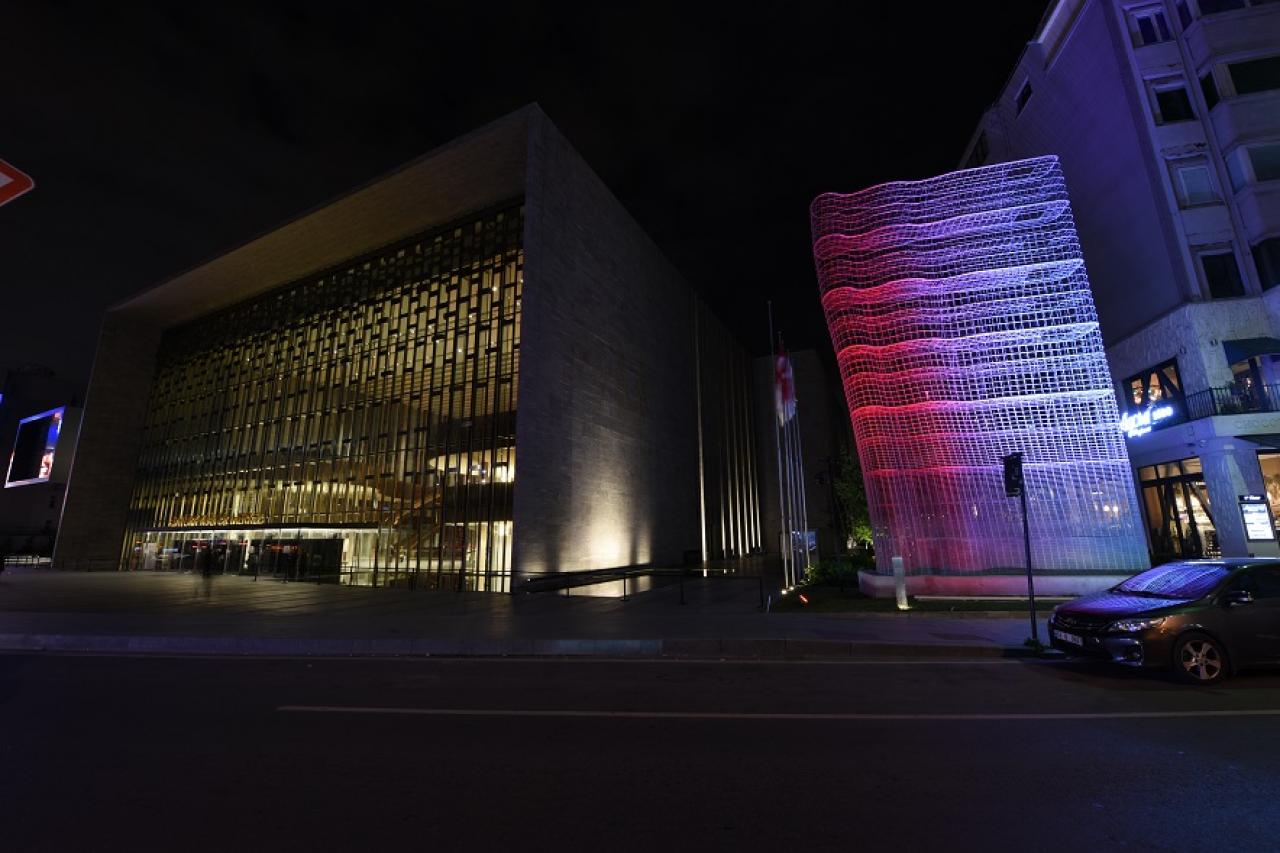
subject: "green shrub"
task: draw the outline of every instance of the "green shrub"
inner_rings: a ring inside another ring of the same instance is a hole
[[[854,560],[847,556],[826,558],[812,564],[805,574],[803,582],[812,585],[822,585],[839,586],[843,588],[847,586],[857,586],[857,571],[863,566],[854,565]]]

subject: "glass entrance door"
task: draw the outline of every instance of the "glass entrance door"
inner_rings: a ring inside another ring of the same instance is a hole
[[[1181,558],[1218,557],[1221,552],[1199,457],[1192,458],[1141,468],[1139,472],[1149,537],[1155,562],[1161,562]]]

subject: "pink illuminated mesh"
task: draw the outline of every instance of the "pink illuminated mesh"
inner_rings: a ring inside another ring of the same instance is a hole
[[[910,572],[975,573],[1019,568],[1025,565],[1019,503],[1004,494],[1001,458],[1010,452],[1023,451],[1033,543],[1033,565],[1038,572],[1087,571],[1136,572],[1148,564],[1119,417],[1086,272],[1058,159],[1046,157],[957,172],[925,181],[888,183],[849,195],[823,194],[811,206],[815,258],[825,314],[837,356],[868,492],[879,571],[889,571],[893,555],[902,556]]]

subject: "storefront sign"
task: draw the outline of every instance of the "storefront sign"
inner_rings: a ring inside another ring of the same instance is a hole
[[[1177,410],[1171,405],[1157,405],[1139,412],[1126,413],[1121,419],[1121,427],[1128,438],[1136,438],[1151,432],[1156,425],[1173,417]]]
[[[1239,500],[1240,510],[1246,533],[1246,539],[1251,542],[1260,541],[1274,541],[1275,536],[1273,523],[1267,499],[1265,495],[1240,495]]]

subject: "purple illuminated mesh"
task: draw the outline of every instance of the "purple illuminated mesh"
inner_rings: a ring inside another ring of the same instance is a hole
[[[952,173],[926,181],[886,183],[854,194],[823,194],[811,206],[814,250],[822,301],[844,384],[868,494],[879,571],[889,571],[892,556],[903,556],[908,571],[970,573],[1022,567],[1024,556],[1018,500],[1004,496],[1002,455],[1023,451],[1036,571],[1133,571],[1148,565],[1119,417],[1084,264],[1057,157],[1044,157]]]

